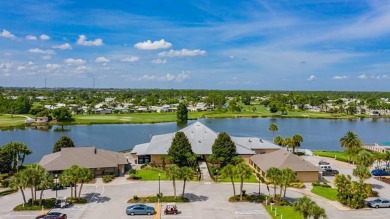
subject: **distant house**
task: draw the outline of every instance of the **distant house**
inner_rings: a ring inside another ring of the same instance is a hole
[[[44,116],[45,117],[37,117],[36,119],[36,123],[40,124],[45,123],[49,122],[48,121],[48,117]]]
[[[81,147],[63,148],[58,152],[46,155],[40,160],[39,164],[43,167],[49,172],[53,172],[57,173],[67,169],[73,165],[77,165],[81,167],[85,167],[91,169],[96,176],[106,175],[108,174],[123,175],[128,164],[127,159],[123,153],[116,152],[100,149],[91,146],[89,147]]]
[[[150,163],[148,162],[162,163],[161,155],[167,155],[173,139],[176,133],[167,133],[169,134],[156,135],[152,137],[150,142],[141,144],[135,146],[131,153],[137,156],[138,163]],[[219,134],[198,121],[178,131],[183,132],[190,142],[193,152],[199,155],[204,159],[208,156],[212,154],[212,145]],[[281,149],[281,147],[270,142],[256,137],[238,137],[230,136],[236,147],[236,153],[247,161],[248,161],[250,156],[259,153],[267,153]]]
[[[273,152],[265,154],[257,154],[249,158],[249,163],[256,171],[262,175],[265,175],[265,173],[269,168],[274,167],[281,169],[289,168],[295,171],[297,179],[303,182],[314,182],[319,180],[319,171],[318,167],[298,156],[286,150],[278,150]]]

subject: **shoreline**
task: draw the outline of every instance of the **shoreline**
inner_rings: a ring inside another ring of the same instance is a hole
[[[81,115],[75,115],[70,122],[62,122],[52,121],[47,124],[39,124],[29,125],[20,120],[9,124],[5,123],[0,125],[0,129],[9,129],[18,128],[22,129],[30,127],[36,127],[60,125],[68,126],[79,125],[98,125],[121,124],[152,124],[159,123],[176,122],[176,113],[132,113],[130,114],[103,114]],[[318,119],[341,120],[387,119],[389,120],[390,116],[380,116],[358,115],[336,115],[328,113],[319,113],[293,112],[292,115],[281,115],[257,113],[221,113],[199,112],[189,113],[189,120],[208,119],[224,119],[247,118],[276,118],[299,119]],[[17,117],[21,115],[13,115]]]

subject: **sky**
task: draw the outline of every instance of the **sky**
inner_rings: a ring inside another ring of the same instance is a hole
[[[58,0],[54,1],[38,0],[0,1],[0,87],[46,87],[121,88],[201,89],[283,90],[313,90],[390,91],[390,0],[275,0],[265,1],[209,0],[187,0],[123,0],[119,1],[85,0]]]

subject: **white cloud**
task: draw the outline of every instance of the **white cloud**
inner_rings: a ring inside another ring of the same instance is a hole
[[[168,73],[164,75],[159,77],[160,76],[150,75],[146,74],[142,76],[137,79],[139,81],[152,81],[169,82],[174,81],[180,83],[188,79],[190,74],[189,72],[183,71],[183,72],[177,75],[175,75]]]
[[[349,78],[349,76],[348,76],[342,75],[344,76],[335,76],[331,79],[336,80],[344,80]]]
[[[35,49],[29,49],[28,52],[30,53],[41,54],[54,55],[55,53],[54,51],[49,49],[50,50],[44,50],[37,48],[33,48]]]
[[[120,61],[125,62],[135,62],[139,61],[140,58],[136,56],[130,56],[132,57],[127,57],[120,60]]]
[[[31,61],[28,62],[29,65],[33,65],[35,63]]]
[[[103,40],[100,38],[96,38],[98,39],[88,41],[85,35],[80,35],[78,41],[77,39],[77,44],[85,46],[99,46],[103,45]]]
[[[3,30],[0,34],[0,37],[11,39],[15,39],[16,38],[15,35],[14,35],[10,32],[4,29]]]
[[[49,70],[54,70],[59,68],[62,66],[58,64],[52,64],[48,63],[50,64],[46,64],[46,68],[51,69]]]
[[[185,49],[179,50],[174,50],[170,49],[172,50],[162,52],[158,54],[159,56],[164,57],[172,57],[189,56],[202,56],[207,54],[205,50],[189,50]]]
[[[380,80],[383,79],[390,79],[390,75],[379,75],[377,76],[373,76],[372,78]]]
[[[66,59],[63,61],[69,65],[83,65],[87,62],[86,61],[82,59],[77,59],[70,58]]]
[[[4,75],[8,76],[11,74],[7,74],[11,69],[13,65],[13,63],[9,62],[5,62],[7,63],[0,63],[0,69],[3,70],[4,73],[7,73]]]
[[[48,60],[52,58],[52,56],[50,55],[46,55],[41,57],[43,58],[41,59]]]
[[[96,63],[107,63],[111,61],[107,58],[105,57],[97,57],[95,60]]]
[[[24,66],[18,66],[17,69],[19,71],[25,70],[27,68]]]
[[[311,81],[315,80],[318,78],[314,75],[312,75],[306,80]]]
[[[163,39],[160,39],[162,40],[152,42],[149,40],[143,42],[139,42],[134,45],[135,48],[142,50],[150,50],[165,49],[169,48],[173,45],[171,43],[167,42]]]
[[[152,63],[157,64],[166,64],[167,63],[167,59],[156,59],[152,61]]]
[[[33,35],[27,35],[25,38],[28,40],[37,40],[37,37]]]
[[[359,79],[367,79],[368,78],[366,74],[364,74],[357,76]]]
[[[42,36],[41,34],[39,38],[42,40],[49,40],[50,38],[48,35],[44,34],[42,34]]]
[[[64,43],[64,44],[52,46],[52,48],[57,49],[65,50],[68,49],[72,49],[72,46],[68,43]]]

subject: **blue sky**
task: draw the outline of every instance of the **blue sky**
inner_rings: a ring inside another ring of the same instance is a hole
[[[91,88],[95,79],[95,88],[172,88],[195,89],[244,89],[267,90],[324,90],[389,91],[390,77],[390,1],[383,0],[351,1],[326,0],[274,1],[246,1],[226,0],[222,1],[142,0],[101,1],[97,0],[70,1],[17,0],[0,2],[0,86],[44,87],[46,77],[47,87],[82,87]]]

